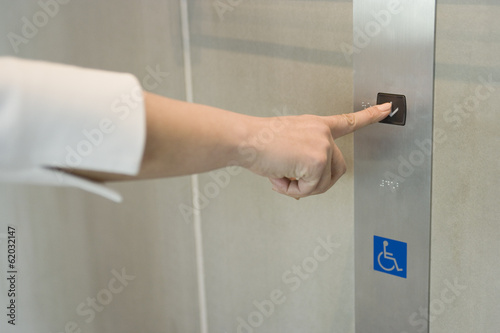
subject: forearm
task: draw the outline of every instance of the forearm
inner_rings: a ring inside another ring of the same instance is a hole
[[[230,164],[236,164],[244,166],[246,162],[240,152],[248,138],[262,120],[260,118],[243,115],[208,106],[175,100],[149,93],[144,93],[146,116],[146,142],[140,171],[137,176],[131,176],[84,170],[66,170],[74,174],[99,181],[107,181],[160,178],[185,175],[204,172],[224,167]]]
[[[244,164],[238,149],[247,139],[259,122],[259,118],[239,114],[203,105],[174,100],[152,94],[146,93],[145,100],[147,115],[147,135],[142,167],[137,178],[153,178],[184,175],[205,172],[226,166],[230,163]]]

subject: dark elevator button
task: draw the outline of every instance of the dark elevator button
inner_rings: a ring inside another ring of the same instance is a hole
[[[407,109],[406,104],[406,99],[404,95],[400,95],[387,93],[378,93],[377,98],[377,104],[383,104],[387,102],[392,102],[392,110],[390,114],[384,119],[379,122],[386,123],[396,125],[404,126],[406,122],[406,113]]]

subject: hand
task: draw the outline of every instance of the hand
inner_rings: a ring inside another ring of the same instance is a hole
[[[328,190],[346,172],[346,165],[342,154],[334,141],[336,139],[368,125],[379,121],[387,117],[391,110],[391,103],[382,104],[354,113],[322,117],[310,115],[263,118],[258,128],[254,132],[253,140],[249,140],[246,147],[241,149],[242,152],[253,149],[255,154],[251,155],[247,168],[257,174],[268,177],[273,185],[273,190],[295,198],[299,198],[322,193]]]

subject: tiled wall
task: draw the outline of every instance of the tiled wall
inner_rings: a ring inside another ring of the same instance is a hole
[[[192,224],[181,216],[178,205],[191,199],[191,184],[189,176],[164,180],[118,184],[114,185],[124,196],[123,204],[115,204],[99,197],[77,190],[30,186],[0,185],[0,233],[5,233],[7,224],[18,225],[20,270],[18,320],[13,332],[92,332],[199,332],[195,250]],[[178,1],[86,1],[74,0],[59,6],[58,12],[25,43],[18,45],[18,53],[5,36],[10,32],[22,35],[23,17],[31,21],[42,9],[36,1],[14,1],[0,0],[0,54],[74,64],[82,66],[134,73],[145,86],[156,93],[179,99],[185,99],[182,49]],[[110,302],[106,299],[108,284],[114,277],[113,270],[122,275],[122,268],[127,276],[135,276]],[[105,306],[97,302],[93,318],[87,297],[104,300]],[[4,253],[2,253],[0,270],[2,289],[5,285]],[[146,79],[154,71],[167,72],[156,80]],[[0,331],[6,326],[5,313],[2,309]],[[83,302],[80,313],[75,312]]]
[[[353,209],[352,136],[336,141],[347,159],[348,171],[330,191],[323,195],[296,200],[282,196],[272,191],[269,181],[245,171],[217,183],[218,172],[201,175],[199,189],[209,200],[201,212],[207,295],[209,332],[283,332],[353,332]],[[352,70],[349,57],[343,54],[341,46],[352,41],[352,3],[343,1],[200,1],[189,1],[193,72],[194,101],[256,116],[274,116],[278,114],[304,114],[331,115],[352,111]],[[338,244],[323,262],[314,259],[314,250],[330,237]],[[282,295],[272,302],[273,292]]]
[[[188,177],[161,181],[114,185],[125,194],[125,204],[116,205],[76,190],[1,185],[2,209],[10,220],[21,225],[21,239],[26,247],[24,291],[29,296],[22,328],[50,331],[62,330],[67,321],[74,321],[86,331],[198,332],[204,325],[199,322],[199,298],[196,278],[195,240],[192,217],[181,216],[179,207],[192,206],[191,185]],[[352,140],[348,137],[338,140],[350,170],[329,194],[295,201],[272,192],[268,181],[243,171],[220,184],[220,172],[200,176],[199,193],[210,196],[208,205],[201,208],[206,294],[206,303],[200,307],[208,313],[206,322],[210,332],[245,330],[244,326],[261,331],[349,332],[353,330],[352,207]],[[309,113],[324,115],[348,112],[352,109],[352,76],[349,56],[342,54],[341,45],[351,42],[351,4],[347,2],[289,1],[230,2],[227,14],[209,2],[189,1],[193,82],[194,101],[260,116]],[[170,74],[152,91],[182,100],[186,97],[178,1],[72,2],[60,6],[58,13],[27,43],[14,47],[4,38],[1,50],[4,54],[135,73],[140,80],[148,74],[148,68],[159,67]],[[78,304],[97,294],[110,278],[112,270],[123,268],[137,277],[123,293],[90,323],[74,313]],[[39,5],[15,3],[2,0],[2,35],[21,32],[23,15],[30,18],[41,10]],[[205,191],[214,185],[220,186],[215,196]],[[269,308],[268,299],[278,302]]]
[[[434,127],[441,139],[435,141],[433,165],[431,276],[431,332],[498,332],[500,327],[499,311],[500,276],[500,207],[499,203],[500,173],[500,110],[500,21],[500,2],[492,0],[472,1],[449,1],[438,1],[437,12],[435,105]]]

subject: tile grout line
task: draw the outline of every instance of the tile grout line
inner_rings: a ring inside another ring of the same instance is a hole
[[[201,222],[201,217],[199,205],[199,179],[198,175],[192,175],[191,180],[192,200],[194,209],[193,220],[193,227],[195,242],[198,294],[199,315],[200,325],[200,333],[208,333],[207,305],[206,300],[205,278],[203,250]],[[181,20],[184,66],[185,89],[186,95],[186,101],[191,103],[194,102],[193,94],[192,73],[191,63],[190,44],[189,22],[187,0],[179,0],[180,8]]]
[[[185,88],[186,96],[186,101],[192,103],[194,102],[193,94],[192,73],[191,62],[190,37],[189,24],[188,11],[187,0],[180,0],[181,28],[183,49],[184,69]]]

